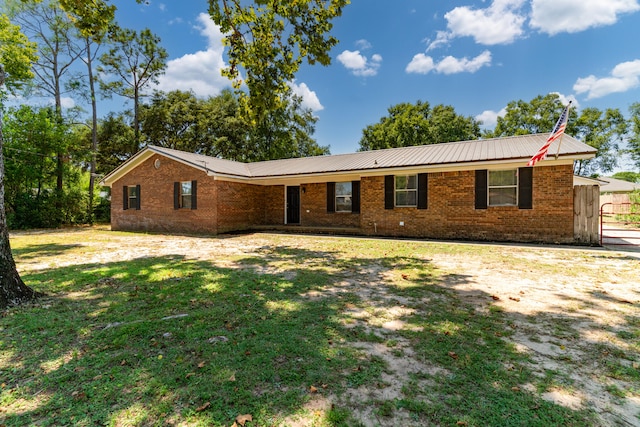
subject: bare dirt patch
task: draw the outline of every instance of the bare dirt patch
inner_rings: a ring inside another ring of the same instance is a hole
[[[616,375],[601,362],[615,352],[620,369],[639,370],[638,345],[620,337],[637,336],[640,325],[640,259],[627,254],[603,250],[496,246],[479,245],[477,256],[472,251],[433,251],[428,260],[443,274],[441,286],[454,291],[460,299],[480,312],[502,310],[509,320],[513,334],[507,338],[517,350],[531,356],[530,368],[540,379],[553,373],[554,384],[541,394],[543,398],[571,409],[591,408],[597,413],[599,426],[640,425],[640,386]],[[328,395],[315,395],[300,415],[284,420],[287,425],[311,425],[317,422],[319,413],[328,411],[332,404],[348,405],[363,425],[413,425],[410,416],[403,408],[386,414],[380,403],[401,399],[409,375],[417,373],[441,374],[443,369],[417,357],[411,343],[399,333],[415,327],[405,320],[429,308],[429,301],[395,293],[392,284],[399,279],[393,267],[371,261],[356,267],[340,281],[319,289],[310,290],[301,297],[317,299],[327,294],[352,293],[363,303],[346,307],[345,326],[362,329],[363,333],[379,337],[379,342],[356,342],[350,344],[363,354],[363,360],[380,359],[386,366],[378,388],[353,387],[339,397]],[[52,267],[120,262],[143,257],[175,256],[188,260],[202,260],[223,268],[246,268],[233,257],[266,257],[274,247],[303,248],[313,252],[316,240],[333,241],[331,237],[284,236],[264,234],[252,234],[211,238],[205,237],[110,233],[103,229],[103,237],[88,241],[78,234],[78,247],[65,252],[48,254],[25,260],[18,266],[23,271],[35,271]],[[263,266],[252,266],[262,274],[281,274],[294,281],[296,272],[268,263]],[[522,384],[523,388],[535,393],[535,387]],[[322,263],[319,259],[311,258],[308,263]]]

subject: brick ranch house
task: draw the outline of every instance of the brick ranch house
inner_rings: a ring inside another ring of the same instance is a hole
[[[529,159],[546,141],[548,133],[361,152],[349,154],[243,163],[153,146],[143,149],[104,178],[102,183],[112,188],[111,227],[116,230],[214,234],[236,231],[290,228],[297,231],[340,232],[359,235],[530,242],[574,243],[573,161],[595,157],[595,149],[565,134],[556,159],[557,141],[551,146],[548,159],[538,163],[535,167],[524,167]]]

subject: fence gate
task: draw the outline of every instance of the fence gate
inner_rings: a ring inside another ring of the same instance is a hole
[[[636,203],[603,203],[600,208],[600,246],[631,246],[640,247],[640,204]]]
[[[584,185],[582,186],[574,186],[574,239],[576,243],[591,245],[597,245],[599,242],[599,187],[594,185]]]

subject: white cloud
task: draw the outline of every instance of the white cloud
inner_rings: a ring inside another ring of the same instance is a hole
[[[405,70],[408,73],[428,74],[430,72],[435,69],[435,64],[433,58],[422,53],[414,55],[412,60],[407,66]]]
[[[443,74],[452,74],[466,72],[473,73],[485,66],[489,66],[492,59],[491,53],[487,49],[475,58],[470,59],[466,58],[456,58],[449,55],[436,64],[432,57],[421,53],[414,56],[412,60],[407,66],[405,70],[408,73],[427,74],[432,71]]]
[[[427,53],[429,51],[445,45],[448,45],[453,35],[451,33],[444,31],[438,31],[435,40],[429,42],[427,49]]]
[[[589,28],[615,24],[620,14],[640,11],[638,0],[532,0],[532,12],[530,26],[542,32],[552,35],[564,32],[573,33],[582,31]]]
[[[185,91],[193,91],[197,97],[215,96],[223,89],[230,86],[230,81],[219,73],[226,65],[223,58],[224,47],[222,41],[223,35],[218,27],[207,14],[201,13],[197,19],[200,26],[196,27],[204,37],[208,38],[207,49],[190,54],[186,54],[181,57],[168,61],[165,74],[159,78],[157,89],[164,91],[180,90]]]
[[[356,47],[363,50],[371,49],[372,47],[371,43],[366,40],[367,39],[360,39],[355,42]]]
[[[506,108],[502,108],[498,113],[492,110],[486,110],[481,113],[475,117],[475,119],[482,122],[482,128],[492,128],[496,126],[498,117],[504,117],[506,113]]]
[[[317,95],[315,91],[311,91],[309,87],[305,83],[297,84],[294,82],[290,83],[291,88],[294,94],[302,97],[302,106],[310,109],[315,112],[320,111],[324,109],[323,105],[321,104]]]
[[[76,104],[73,98],[67,97],[61,97],[61,107],[64,109],[68,109],[72,108],[76,106]]]
[[[523,36],[523,27],[526,17],[521,10],[526,0],[495,0],[487,9],[474,9],[467,6],[457,7],[448,12],[444,16],[447,21],[448,32],[439,32],[436,40],[429,45],[428,50],[432,49],[446,43],[450,40],[457,37],[473,37],[476,43],[487,45],[508,44]]]
[[[619,64],[611,71],[611,75],[607,77],[599,78],[593,75],[583,78],[578,78],[572,89],[579,94],[587,92],[587,99],[599,98],[607,95],[613,93],[625,92],[640,86],[640,59],[632,61],[624,62]]]
[[[378,54],[375,54],[369,59],[358,50],[354,51],[345,50],[337,56],[337,60],[341,63],[354,75],[364,77],[375,76],[377,73],[382,61],[382,56]]]
[[[570,101],[572,104],[572,108],[580,108],[580,105],[574,95],[564,95],[558,92],[551,92],[549,93],[557,95],[561,103],[566,106]]]

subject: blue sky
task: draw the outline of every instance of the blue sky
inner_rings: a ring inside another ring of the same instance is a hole
[[[403,102],[427,101],[433,106],[439,104],[452,105],[458,114],[476,117],[492,129],[497,116],[511,100],[529,101],[538,95],[556,92],[566,101],[572,99],[577,107],[618,108],[627,116],[629,104],[640,100],[640,0],[357,0],[353,0],[335,21],[332,34],[341,41],[331,52],[332,63],[329,67],[303,65],[293,85],[319,118],[314,135],[320,145],[329,145],[333,155],[357,150],[363,128],[386,115],[388,107]],[[169,56],[167,72],[160,80],[159,89],[167,91],[176,89],[189,90],[200,96],[216,95],[230,83],[219,74],[226,61],[221,32],[208,17],[206,0],[152,0],[143,6],[131,0],[116,0],[117,19],[121,26],[139,29],[147,27],[160,36]]]

